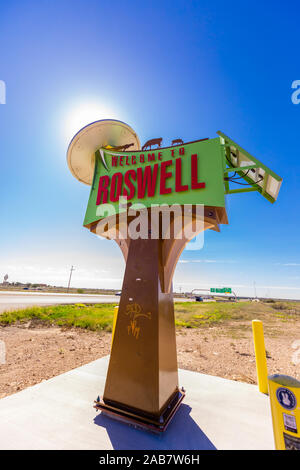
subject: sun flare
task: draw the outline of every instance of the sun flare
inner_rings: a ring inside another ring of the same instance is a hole
[[[124,118],[121,112],[117,112],[114,108],[101,103],[92,101],[94,102],[85,102],[79,103],[75,106],[70,111],[65,118],[65,136],[69,142],[77,132],[84,127],[89,124],[96,121],[103,119],[114,119],[123,120]]]

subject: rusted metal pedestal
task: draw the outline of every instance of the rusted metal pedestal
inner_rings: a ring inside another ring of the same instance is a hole
[[[162,268],[161,251],[162,240],[143,240],[139,239],[130,241],[126,268],[108,371],[103,399],[101,403],[96,403],[96,407],[122,419],[130,420],[135,424],[143,425],[163,431],[181,401],[184,394],[178,387],[178,376],[173,299],[172,293],[162,293],[159,274]]]
[[[127,262],[111,354],[103,397],[95,402],[95,408],[117,419],[158,432],[164,431],[184,397],[184,389],[179,390],[172,283],[172,279],[177,260],[189,239],[182,237],[178,239],[126,239],[118,242]],[[216,208],[205,208],[203,230],[209,228],[218,229],[219,216]]]

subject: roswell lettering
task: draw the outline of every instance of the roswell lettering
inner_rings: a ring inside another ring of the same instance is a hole
[[[191,169],[189,184],[182,184],[182,172],[183,166],[186,162],[186,157],[183,159],[180,157],[170,160],[159,162],[141,167],[128,169],[124,174],[120,172],[115,172],[112,176],[106,175],[100,176],[98,186],[96,205],[104,204],[108,202],[117,202],[121,196],[125,196],[129,201],[136,196],[139,200],[148,197],[153,197],[158,189],[160,196],[174,192],[178,193],[187,191],[191,189],[193,190],[205,188],[205,182],[199,181],[198,176],[198,158],[197,154],[193,154],[190,158]],[[112,158],[112,167],[126,165],[126,159],[131,157],[116,156]],[[174,176],[175,174],[175,183],[174,188],[168,185],[168,180]],[[139,155],[139,163],[144,163],[145,154]],[[151,163],[156,160],[155,154],[148,154],[151,158]],[[132,157],[128,165],[136,164],[131,160],[137,157]],[[161,160],[160,151],[157,155],[157,159]]]

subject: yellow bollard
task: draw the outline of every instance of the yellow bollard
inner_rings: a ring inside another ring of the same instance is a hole
[[[254,344],[256,361],[256,365],[258,385],[259,390],[261,393],[268,394],[268,377],[266,355],[264,339],[263,326],[261,320],[253,320],[252,325]]]
[[[115,306],[114,309],[113,326],[112,331],[112,335],[111,346],[113,343],[114,336],[116,324],[118,313],[119,306]]]

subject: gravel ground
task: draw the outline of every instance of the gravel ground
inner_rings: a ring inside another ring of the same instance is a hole
[[[77,329],[65,329],[54,326],[46,328],[43,324],[29,322],[28,324],[0,327],[0,340],[5,341],[6,351],[6,363],[0,366],[0,399],[30,386],[106,355],[110,353],[111,333],[100,333]],[[256,383],[256,373],[254,352],[251,329],[251,324],[234,324],[220,325],[198,329],[182,329],[177,332],[177,341],[178,363],[179,367],[208,374],[250,383]],[[269,373],[283,373],[294,377],[300,380],[300,328],[296,322],[283,323],[279,321],[270,329],[266,328],[265,337]]]

